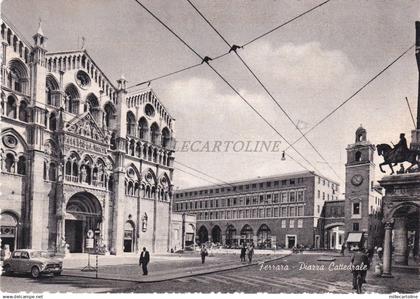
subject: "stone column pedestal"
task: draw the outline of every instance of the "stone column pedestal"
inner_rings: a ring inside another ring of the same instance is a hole
[[[408,233],[406,225],[408,220],[404,217],[399,217],[395,218],[394,229],[394,250],[393,254],[394,256],[394,260],[396,264],[404,265],[408,265]]]
[[[391,273],[392,253],[391,255],[392,241],[392,229],[393,223],[391,222],[386,222],[385,225],[385,233],[383,251],[383,272],[382,277],[388,278],[393,277]]]

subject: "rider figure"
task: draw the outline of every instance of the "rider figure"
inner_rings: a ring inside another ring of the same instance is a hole
[[[396,161],[403,159],[404,159],[409,150],[407,145],[407,141],[404,133],[401,133],[400,136],[400,141],[395,145],[393,149],[394,157]]]
[[[361,247],[360,249],[358,245],[353,249],[353,253],[351,257],[352,268],[353,278],[353,289],[357,289],[357,277],[359,273],[361,274],[362,282],[366,284],[366,280],[367,271],[369,268],[369,260],[367,255]]]

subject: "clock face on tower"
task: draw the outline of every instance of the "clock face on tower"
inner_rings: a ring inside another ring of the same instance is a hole
[[[356,186],[358,186],[362,184],[363,180],[363,176],[362,176],[358,174],[354,175],[351,179],[351,183]]]

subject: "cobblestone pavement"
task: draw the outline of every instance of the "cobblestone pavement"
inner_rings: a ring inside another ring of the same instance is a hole
[[[25,276],[0,277],[1,291],[6,292],[30,291],[38,293],[43,292],[134,292],[142,293],[163,292],[221,292],[225,293],[238,292],[252,293],[257,292],[282,293],[353,293],[351,282],[352,274],[348,271],[340,270],[330,271],[329,267],[336,265],[348,265],[350,257],[336,257],[332,260],[319,261],[320,255],[292,255],[283,259],[263,264],[233,270],[176,279],[164,282],[144,283],[64,276],[60,277],[46,277],[37,281]],[[414,274],[394,273],[394,278],[387,279],[377,277],[370,270],[367,277],[367,283],[363,287],[365,293],[387,293],[398,292],[407,293],[420,292],[419,276]],[[117,267],[121,270],[122,265]]]

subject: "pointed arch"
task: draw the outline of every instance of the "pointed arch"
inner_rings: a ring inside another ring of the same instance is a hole
[[[151,143],[156,144],[160,143],[159,142],[160,130],[159,126],[155,121],[150,127],[150,139]]]
[[[167,147],[170,145],[171,138],[171,134],[169,129],[166,127],[162,129],[162,131],[161,136],[162,134],[161,143],[162,147],[166,148]]]
[[[26,94],[29,92],[28,87],[29,82],[28,77],[29,79],[29,73],[28,69],[25,64],[22,60],[18,58],[13,58],[15,59],[10,60],[8,66],[8,84],[10,88],[18,92],[20,92]]]
[[[158,183],[156,175],[154,171],[150,168],[147,168],[143,173],[143,177],[149,184],[156,185]]]
[[[105,120],[105,124],[108,129],[112,129],[115,127],[116,123],[116,114],[117,110],[115,106],[112,102],[108,101],[104,106]]]
[[[69,112],[74,114],[78,114],[79,112],[80,92],[79,94],[78,88],[72,83],[70,83],[66,86],[65,91],[65,95],[66,101],[65,110]]]
[[[127,114],[126,118],[127,124],[127,135],[136,136],[136,122],[134,113],[132,111],[128,111]]]
[[[47,104],[50,105],[57,107],[59,106],[59,86],[58,81],[52,74],[48,74],[46,77],[46,94]]]
[[[17,117],[17,99],[13,95],[9,95],[7,98],[6,109],[6,115],[7,117],[16,119]]]
[[[138,122],[139,136],[140,139],[146,140],[147,138],[147,134],[149,129],[148,124],[148,122],[145,117],[141,117]]]

